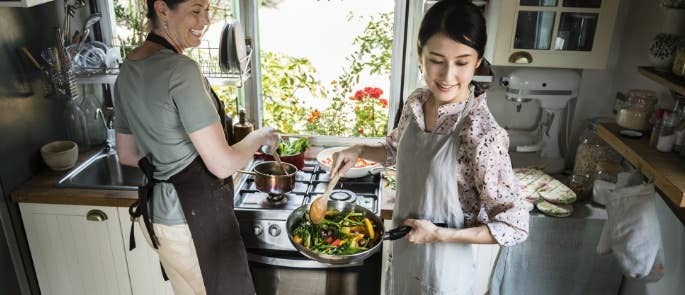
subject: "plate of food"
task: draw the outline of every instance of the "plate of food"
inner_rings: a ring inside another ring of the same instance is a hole
[[[376,162],[365,160],[360,158],[356,160],[354,167],[349,169],[342,177],[347,178],[357,178],[380,172],[383,169],[375,169],[378,168],[382,168],[382,165]],[[317,154],[317,160],[322,169],[330,173],[333,163],[333,153],[343,150],[348,147],[331,147],[323,150]]]

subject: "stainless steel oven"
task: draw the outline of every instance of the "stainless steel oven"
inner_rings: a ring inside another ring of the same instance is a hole
[[[308,259],[295,250],[288,238],[285,226],[286,221],[292,210],[310,202],[318,195],[323,193],[328,183],[329,174],[319,167],[316,161],[306,161],[305,166],[297,175],[295,188],[290,193],[274,196],[257,191],[251,174],[244,177],[236,184],[235,209],[240,225],[243,238],[248,251],[248,257],[255,286],[259,295],[270,295],[343,294],[379,294],[381,282],[381,260],[382,255],[380,251],[363,262],[345,265],[334,265],[321,263]],[[380,175],[370,175],[365,177],[352,179],[341,179],[331,195],[331,199],[356,203],[380,215],[381,182]],[[257,159],[253,164],[259,163]]]

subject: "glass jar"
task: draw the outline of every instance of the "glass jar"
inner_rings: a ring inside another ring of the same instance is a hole
[[[608,161],[602,161],[597,163],[595,170],[594,180],[601,180],[613,183],[616,183],[617,179],[618,172],[624,171],[620,164]]]
[[[640,131],[647,130],[650,126],[649,121],[651,116],[658,101],[658,98],[655,92],[648,90],[634,89],[636,90],[630,90],[627,94],[627,101],[618,112],[617,119],[617,124],[623,128]]]
[[[672,73],[676,75],[681,77],[685,77],[685,44],[682,40],[678,45],[676,50],[674,54],[674,60],[672,66]]]
[[[569,188],[575,193],[577,198],[576,202],[581,202],[589,200],[591,198],[592,190],[592,183],[588,175],[572,175],[569,182]]]
[[[596,165],[600,162],[606,162],[619,163],[621,160],[621,156],[617,153],[596,134],[596,125],[611,119],[596,118],[591,120],[586,129],[582,132],[576,152],[573,171],[573,175],[586,175],[588,181],[591,181],[596,172]]]

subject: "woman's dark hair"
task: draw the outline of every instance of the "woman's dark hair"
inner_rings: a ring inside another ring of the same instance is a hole
[[[487,39],[487,35],[484,16],[479,8],[469,1],[463,0],[442,0],[433,5],[426,13],[421,23],[418,35],[418,52],[421,53],[424,46],[431,37],[439,33],[443,33],[453,40],[468,46],[476,50],[480,59],[483,55]]]
[[[157,18],[157,16],[154,7],[154,2],[159,1],[164,1],[169,8],[169,9],[174,10],[179,4],[189,0],[146,0],[147,6],[147,11],[146,16],[152,24],[154,24]]]

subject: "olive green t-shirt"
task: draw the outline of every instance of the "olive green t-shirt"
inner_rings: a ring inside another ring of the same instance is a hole
[[[117,133],[134,135],[140,154],[148,156],[155,167],[154,175],[156,179],[165,180],[180,171],[193,161],[199,155],[190,140],[189,134],[219,121],[216,103],[211,96],[207,85],[196,62],[186,56],[167,49],[162,50],[141,60],[125,60],[120,69],[120,73],[115,83],[114,100],[115,117],[114,126]],[[153,194],[153,222],[168,225],[185,224],[183,211],[172,183],[160,183],[155,186]]]

